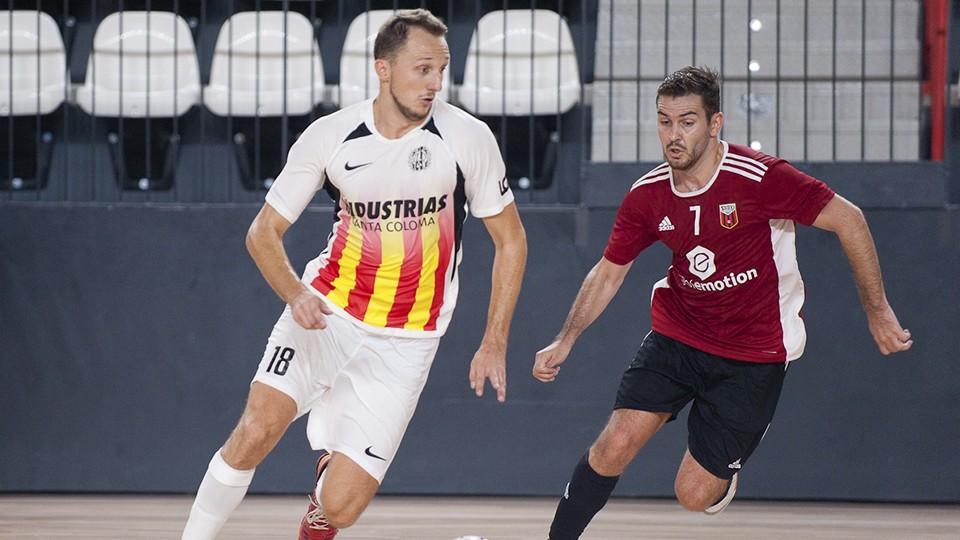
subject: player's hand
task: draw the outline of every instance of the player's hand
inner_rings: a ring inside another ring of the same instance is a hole
[[[290,304],[293,314],[294,320],[304,328],[309,330],[318,329],[323,329],[327,326],[325,316],[333,313],[330,309],[317,295],[305,290],[296,296]]]
[[[536,354],[535,361],[532,373],[534,377],[543,382],[553,382],[560,371],[560,364],[564,362],[570,351],[570,347],[565,345],[559,341],[555,341],[543,349]]]
[[[488,350],[482,345],[475,354],[471,363],[469,376],[470,386],[475,392],[478,397],[482,397],[486,380],[489,380],[492,387],[497,393],[497,400],[502,403],[506,400],[505,351],[499,353]]]
[[[887,305],[885,310],[874,316],[869,316],[869,324],[870,330],[882,354],[887,355],[894,353],[909,350],[913,344],[910,331],[901,327],[892,309]]]

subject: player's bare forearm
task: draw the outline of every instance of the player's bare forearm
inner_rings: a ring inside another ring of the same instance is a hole
[[[491,293],[486,330],[484,335],[483,344],[505,350],[512,318],[520,291],[526,263],[527,250],[525,237],[521,230],[520,234],[506,242],[497,250],[494,260],[492,275]]]
[[[551,343],[536,353],[532,375],[542,382],[553,382],[559,373],[561,364],[565,361],[577,338],[602,312],[619,289],[632,263],[618,265],[602,257],[586,276],[559,333]]]
[[[506,351],[510,326],[521,286],[526,264],[527,250],[526,236],[515,205],[511,204],[499,215],[484,220],[496,247],[491,278],[491,292],[486,325],[481,347],[487,347],[495,351]]]
[[[611,300],[615,296],[632,264],[620,265],[611,262],[605,258],[601,259],[586,276],[557,337],[555,341],[564,343],[567,349],[571,347],[582,332],[599,317]]]
[[[294,271],[286,254],[282,241],[282,237],[290,224],[275,211],[269,204],[265,204],[251,224],[246,237],[246,245],[250,254],[264,278],[283,301],[290,304],[304,288]]]
[[[492,387],[496,390],[498,401],[503,402],[506,396],[505,360],[510,326],[521,286],[527,255],[526,236],[515,207],[512,203],[500,215],[483,219],[496,247],[492,273],[491,292],[485,331],[480,345],[471,363],[470,374],[470,385],[478,397],[482,396],[485,380],[489,379]]]
[[[909,330],[903,329],[886,298],[878,256],[874,242],[865,218],[861,210],[848,201],[837,195],[821,212],[814,225],[836,233],[851,267],[862,304],[869,321],[870,330],[882,353],[887,354],[909,349],[912,344]]]
[[[471,364],[470,377],[471,387],[479,398],[483,396],[484,380],[489,379],[492,386],[497,393],[498,401],[503,402],[506,396],[506,354],[510,325],[519,293],[526,259],[526,251],[525,240],[506,244],[497,250],[494,263],[491,294],[486,327],[483,338]]]
[[[246,247],[264,278],[280,298],[292,308],[295,320],[305,328],[311,329],[324,328],[323,315],[330,312],[319,298],[308,290],[294,271],[284,248],[282,238],[290,223],[268,204],[265,204],[250,226],[246,238]]]

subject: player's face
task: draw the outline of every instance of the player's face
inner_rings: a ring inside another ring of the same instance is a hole
[[[411,28],[406,42],[393,60],[385,63],[387,78],[387,90],[399,113],[411,122],[421,122],[426,118],[436,94],[441,91],[443,75],[449,62],[449,51],[445,38],[433,36],[421,28]]]
[[[658,132],[665,158],[672,168],[678,170],[687,170],[698,164],[706,151],[712,138],[716,138],[722,125],[722,113],[716,113],[711,120],[707,118],[700,96],[692,94],[678,97],[661,96],[657,102],[658,120]]]

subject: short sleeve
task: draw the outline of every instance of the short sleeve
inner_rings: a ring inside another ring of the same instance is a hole
[[[296,221],[325,181],[323,148],[319,136],[319,129],[314,122],[298,139],[289,150],[286,163],[268,192],[265,199],[277,212],[291,223]]]
[[[465,178],[465,190],[471,213],[474,217],[481,218],[497,215],[515,199],[507,181],[505,165],[495,138],[489,128],[481,122],[471,117],[469,121],[469,129],[464,131],[464,139],[459,147],[457,159]]]
[[[812,225],[822,210],[835,194],[825,183],[798,170],[784,160],[779,160],[766,171],[760,186],[760,197],[764,211],[769,219],[790,219],[807,226]]]
[[[645,249],[657,240],[657,236],[646,224],[641,207],[642,199],[641,189],[635,187],[625,197],[617,213],[614,225],[604,252],[604,257],[615,264],[622,265],[630,263]]]

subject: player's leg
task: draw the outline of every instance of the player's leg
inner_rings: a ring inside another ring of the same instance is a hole
[[[220,453],[227,464],[239,470],[251,469],[257,466],[273,449],[297,414],[297,404],[288,394],[256,380],[251,386],[246,406],[240,420],[223,447]]]
[[[675,482],[675,490],[678,500],[685,509],[696,511],[705,511],[725,498],[730,489],[730,500],[736,488],[733,483],[736,472],[728,478],[721,478],[709,472],[695,460],[688,449],[684,455]]]
[[[277,443],[297,413],[297,406],[289,396],[265,384],[254,382],[251,386],[246,406],[238,424],[222,448],[215,453],[202,480],[183,533],[183,539],[200,539],[213,538],[242,500],[253,477],[255,468]]]
[[[598,438],[588,451],[588,464],[594,471],[603,476],[619,476],[626,468],[639,451],[646,443],[670,418],[670,413],[657,413],[639,410],[617,409],[612,414],[610,419]]]
[[[675,418],[676,414],[693,396],[693,389],[677,382],[684,379],[683,373],[674,373],[682,366],[677,356],[677,347],[675,341],[651,331],[644,340],[634,360],[622,376],[613,414],[597,440],[575,468],[551,525],[549,539],[554,540],[577,539],[598,511],[605,505],[620,475],[641,448],[665,423]]]
[[[330,523],[337,528],[345,528],[355,523],[374,496],[379,486],[379,482],[349,457],[339,452],[333,452],[323,479],[320,483],[319,499]]]
[[[325,333],[305,330],[296,323],[288,306],[274,326],[251,386],[244,411],[237,425],[222,448],[216,452],[202,481],[183,535],[184,538],[213,538],[241,501],[253,477],[255,468],[275,446],[290,424],[323,389],[318,381],[322,376],[314,365],[331,356],[320,343],[327,337]]]
[[[549,540],[577,539],[595,515],[607,502],[621,474],[637,453],[670,417],[670,413],[661,413],[624,409],[616,409],[596,441],[576,465],[555,514],[549,533]]]
[[[415,410],[439,343],[435,338],[396,338],[372,334],[333,314],[327,321],[337,332],[344,360],[328,390],[310,411],[307,428],[308,437],[313,448],[323,448],[331,452],[328,460],[324,451],[318,463],[317,485],[300,528],[300,539],[331,539],[338,529],[350,526],[359,518],[373,497],[395,456],[407,426]]]
[[[783,363],[766,364],[736,361],[696,351],[696,361],[702,368],[702,385],[692,406],[688,420],[689,437],[688,446],[677,475],[675,489],[678,500],[684,508],[716,515],[726,507],[736,492],[740,471],[759,444],[772,420],[783,384],[785,368]]]

